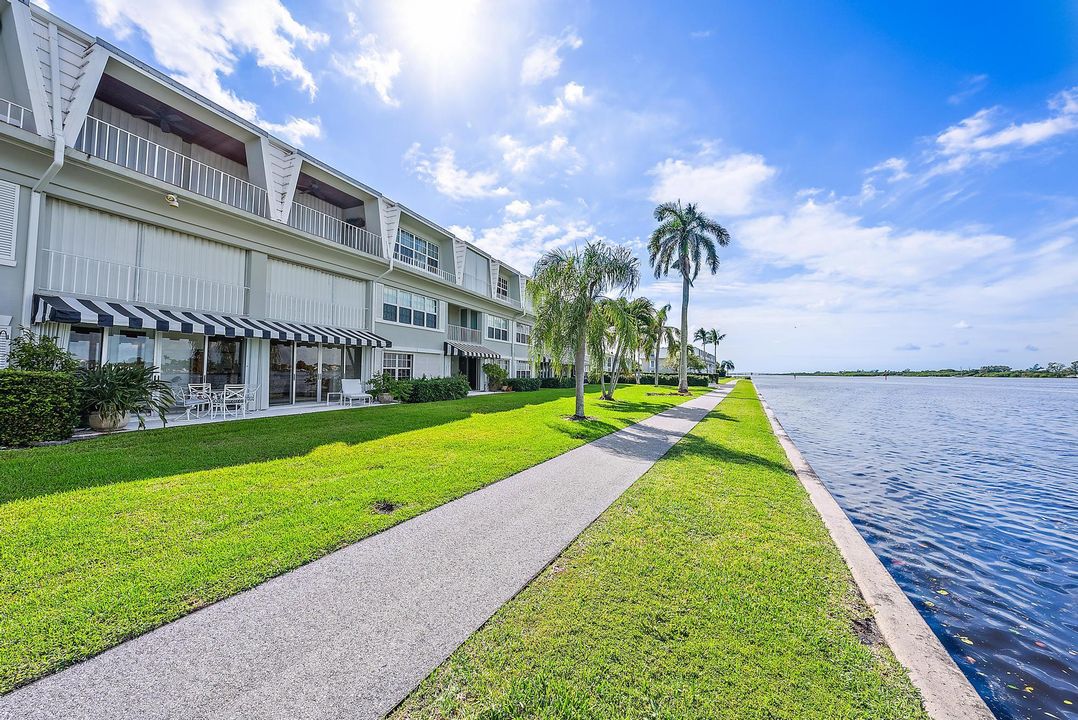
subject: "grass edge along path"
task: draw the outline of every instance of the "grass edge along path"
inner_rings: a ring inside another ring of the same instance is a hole
[[[572,545],[429,676],[391,715],[394,720],[548,718],[666,718],[926,719],[919,697],[904,671],[878,636],[839,551],[791,470],[750,383],[742,381],[722,403],[602,515]]]
[[[139,432],[0,454],[0,693],[6,692],[436,507],[684,401],[687,397],[648,394],[655,388],[629,385],[619,388],[616,402],[599,401],[595,391],[588,394],[589,422],[573,423],[565,419],[574,409],[571,389],[481,396],[457,401],[299,415]]]

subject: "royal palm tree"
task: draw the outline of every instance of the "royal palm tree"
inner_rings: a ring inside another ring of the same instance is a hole
[[[721,374],[726,375],[732,370],[736,369],[734,365],[730,360],[724,360],[720,363],[719,367]]]
[[[640,345],[642,336],[648,332],[650,319],[654,311],[653,303],[645,296],[631,300],[622,296],[615,298],[604,298],[600,301],[592,318],[592,327],[588,334],[592,365],[604,369],[606,357],[611,356],[610,384],[606,382],[605,373],[600,372],[601,397],[606,400],[614,400],[613,395],[622,371],[630,354],[635,352]]]
[[[666,304],[660,308],[654,309],[649,325],[648,333],[645,338],[643,349],[645,356],[654,358],[654,383],[657,388],[659,384],[659,358],[664,341],[669,349],[677,343],[678,332],[676,328],[667,325],[668,315],[671,308],[671,304]]]
[[[701,327],[697,329],[693,336],[693,341],[700,341],[702,344],[706,363],[706,358],[708,338],[708,331]]]
[[[690,287],[698,276],[703,263],[713,275],[717,273],[719,265],[717,246],[728,246],[731,236],[722,225],[698,211],[696,204],[690,203],[683,206],[680,201],[660,204],[654,211],[654,216],[659,225],[652,233],[649,243],[649,260],[657,278],[667,275],[672,268],[682,277],[681,343],[678,392],[688,393],[687,376],[688,310]]]
[[[719,333],[717,329],[713,328],[708,330],[706,334],[707,337],[704,348],[706,353],[707,343],[710,343],[714,345],[715,355],[717,359],[717,345],[726,337],[725,333]]]
[[[566,357],[575,356],[576,403],[573,420],[585,420],[584,396],[585,366],[588,350],[589,332],[594,326],[592,319],[597,307],[609,292],[630,292],[638,285],[640,277],[638,260],[628,247],[609,245],[601,241],[587,242],[583,250],[550,250],[537,261],[528,288],[536,319],[533,329],[533,352],[538,359],[547,354],[560,370],[564,366]]]

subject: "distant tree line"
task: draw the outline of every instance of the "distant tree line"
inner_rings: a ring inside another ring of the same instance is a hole
[[[867,370],[821,371],[790,373],[783,373],[789,375],[826,376],[873,376],[934,377],[1024,377],[1053,378],[1078,377],[1078,360],[1066,364],[1052,361],[1045,366],[1035,364],[1027,369],[1017,369],[1004,365],[986,365],[979,368],[963,369],[954,369],[948,368],[933,370]]]

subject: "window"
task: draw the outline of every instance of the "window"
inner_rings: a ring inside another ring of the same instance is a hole
[[[438,328],[438,301],[415,293],[384,287],[383,292],[383,312],[382,319],[385,321],[434,329]]]
[[[160,372],[161,378],[175,387],[185,389],[188,384],[202,382],[205,350],[205,337],[201,335],[174,333],[159,333],[158,340],[161,349]]]
[[[531,377],[531,366],[530,361],[524,360],[516,360],[516,370],[515,377],[520,378],[527,378]]]
[[[497,281],[497,297],[504,299],[509,299],[509,286],[508,279],[500,276]]]
[[[113,363],[132,363],[144,366],[152,366],[154,362],[154,338],[152,334],[145,331],[133,330],[125,330],[118,328],[112,328],[109,333],[108,342],[108,362]]]
[[[435,273],[439,267],[439,247],[434,243],[423,239],[401,228],[399,232],[396,250],[398,257],[416,266],[426,269]]]
[[[68,344],[68,352],[76,358],[84,367],[96,367],[101,361],[101,354],[103,342],[103,332],[101,328],[93,327],[71,327]]]
[[[7,265],[14,265],[16,253],[16,234],[17,228],[20,187],[7,181],[0,181],[0,264]]]
[[[243,352],[243,340],[239,338],[219,336],[208,338],[207,347],[206,382],[211,384],[214,388],[221,387],[226,384],[238,384],[242,382],[243,370],[242,362]]]
[[[487,339],[497,340],[509,342],[509,319],[492,316],[488,316]]]
[[[531,344],[531,337],[532,327],[529,325],[517,322],[515,328],[515,342],[521,344]]]
[[[383,358],[383,372],[388,374],[396,380],[406,380],[412,377],[413,358],[412,354],[385,352]]]

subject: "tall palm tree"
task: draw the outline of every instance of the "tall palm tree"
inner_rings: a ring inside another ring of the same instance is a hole
[[[668,348],[672,348],[677,341],[677,329],[667,324],[668,316],[672,306],[668,303],[659,308],[655,308],[653,312],[646,337],[642,348],[645,355],[654,359],[654,383],[657,388],[659,384],[659,358],[664,341]]]
[[[713,328],[707,331],[706,336],[707,336],[704,349],[705,349],[705,356],[708,342],[714,345],[715,352],[714,354],[717,359],[717,345],[726,337],[725,333],[719,333],[717,329]],[[719,370],[716,366],[716,372]]]
[[[693,336],[693,341],[700,341],[702,344],[705,357],[705,362],[706,364],[706,359],[708,339],[708,331],[702,327],[697,329]]]
[[[609,386],[606,381],[605,373],[600,372],[601,395],[604,400],[613,400],[614,391],[630,353],[634,353],[641,343],[641,337],[647,332],[654,306],[648,298],[642,297],[631,300],[623,296],[615,298],[604,298],[600,301],[592,318],[592,327],[588,333],[592,365],[604,368],[606,357],[610,356],[612,361]]]
[[[680,200],[661,204],[654,210],[654,216],[659,225],[652,233],[649,243],[649,260],[657,278],[667,275],[672,268],[682,277],[681,346],[679,373],[679,393],[688,393],[686,345],[689,341],[688,320],[688,309],[690,288],[700,272],[701,263],[705,264],[712,274],[716,274],[720,265],[716,246],[728,246],[731,236],[723,226],[698,211],[696,204],[692,203],[683,206]]]
[[[628,247],[609,245],[601,241],[591,241],[581,251],[552,250],[543,255],[536,263],[528,290],[536,318],[533,328],[533,352],[537,358],[548,355],[559,369],[564,366],[566,357],[575,356],[576,403],[573,420],[585,420],[584,397],[585,368],[590,331],[594,325],[592,318],[601,300],[611,291],[630,292],[638,285],[640,277],[638,260]]]
[[[722,374],[725,375],[730,371],[735,369],[734,364],[729,360],[724,360],[720,362],[719,368]]]

